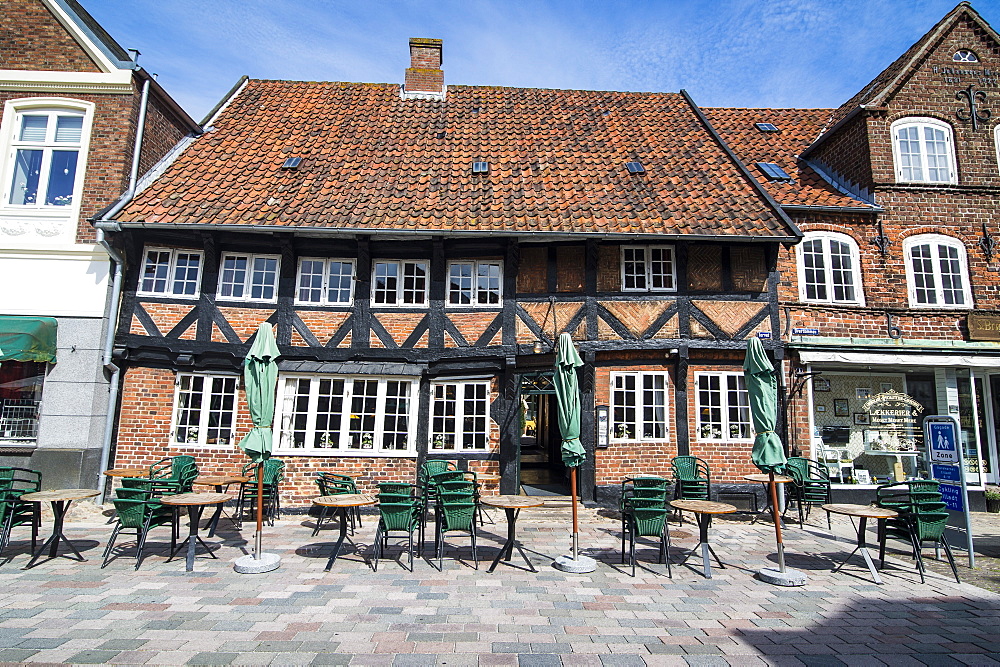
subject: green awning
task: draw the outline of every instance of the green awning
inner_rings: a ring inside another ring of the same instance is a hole
[[[56,318],[44,317],[0,316],[0,361],[55,362],[56,358],[57,323]]]

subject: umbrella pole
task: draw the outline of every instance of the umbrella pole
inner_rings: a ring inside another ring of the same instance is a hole
[[[257,467],[257,493],[256,516],[256,529],[254,555],[254,560],[260,560],[262,551],[262,539],[263,517],[262,505],[263,499],[263,467],[264,463],[262,460]]]
[[[572,556],[574,561],[578,559],[578,522],[577,499],[577,467],[575,466],[570,468],[570,480],[572,500]]]
[[[773,470],[769,472],[769,491],[772,514],[776,535],[779,566],[779,572],[785,572],[785,567],[781,521],[778,508],[777,493]]]

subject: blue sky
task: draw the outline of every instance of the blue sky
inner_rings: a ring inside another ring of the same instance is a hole
[[[142,63],[196,120],[202,118],[240,77],[401,83],[408,60],[409,37],[443,38],[445,80],[452,84],[674,92],[684,87],[701,106],[832,107],[846,101],[954,7],[958,0],[350,0],[81,0],[86,8],[125,48],[139,48]],[[977,0],[972,5],[995,27],[1000,29],[1000,0]]]

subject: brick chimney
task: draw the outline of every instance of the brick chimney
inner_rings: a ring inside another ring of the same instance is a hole
[[[444,100],[446,95],[446,88],[444,82],[444,74],[441,68],[442,61],[442,39],[412,38],[409,43],[411,61],[410,66],[406,71],[405,82],[402,92],[403,99],[425,99]]]

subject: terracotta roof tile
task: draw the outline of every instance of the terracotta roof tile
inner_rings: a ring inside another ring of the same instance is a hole
[[[842,193],[798,157],[819,135],[832,110],[826,109],[765,109],[705,108],[703,111],[713,127],[775,200],[783,206],[866,207],[867,203]],[[770,181],[756,166],[756,162],[769,162],[777,164],[792,177],[791,182]],[[770,123],[778,127],[779,132],[763,132],[756,127],[756,123]]]
[[[681,94],[671,94],[449,86],[447,101],[401,100],[398,85],[252,80],[215,121],[214,129],[198,139],[118,216],[124,222],[309,227],[384,230],[611,233],[769,236],[790,237],[794,234],[705,129]],[[624,162],[639,160],[647,167],[645,175],[629,175]],[[472,161],[489,161],[489,175],[471,174]],[[281,170],[285,158],[303,157],[299,169]]]

